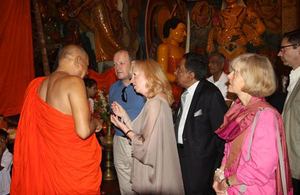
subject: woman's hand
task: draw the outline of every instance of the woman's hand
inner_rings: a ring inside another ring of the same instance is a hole
[[[129,116],[123,107],[115,101],[111,104],[111,109],[114,115],[116,115],[116,116],[121,118],[122,122],[124,122],[125,125],[131,129],[132,128],[131,125],[131,121]]]
[[[123,131],[125,133],[130,129],[127,127],[128,126],[124,124],[123,118],[121,118],[121,121],[120,121],[118,116],[111,114],[110,118],[112,123],[117,127]]]
[[[222,184],[223,181],[224,183],[224,179],[222,180],[217,179],[215,180],[214,178],[213,187],[213,188],[217,194],[218,195],[225,195],[228,187],[226,187],[224,188]]]
[[[224,190],[221,184],[225,177],[224,174],[224,166],[223,164],[220,168],[215,171],[213,186],[213,188],[218,195],[221,195],[226,194],[227,188],[225,189]]]
[[[115,101],[111,104],[111,109],[113,113],[117,116],[121,118],[123,118],[125,114],[127,114],[123,107]]]

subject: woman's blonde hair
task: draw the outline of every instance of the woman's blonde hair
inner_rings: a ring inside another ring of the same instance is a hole
[[[148,89],[147,98],[152,98],[157,94],[161,92],[165,93],[167,96],[170,107],[171,106],[174,100],[172,93],[172,90],[168,80],[167,79],[162,68],[159,63],[151,59],[145,59],[147,60],[137,61],[135,62],[132,68],[136,67],[143,72],[148,82],[146,84],[146,88]]]
[[[267,57],[256,54],[250,53],[245,53],[247,54],[242,54],[236,57],[230,64],[230,68],[236,69],[239,68],[240,75],[241,75],[245,82],[245,84],[242,91],[256,97],[265,97],[269,96],[275,92],[276,88],[276,78],[273,67],[271,63]]]

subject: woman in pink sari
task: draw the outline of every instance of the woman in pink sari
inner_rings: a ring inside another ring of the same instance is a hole
[[[233,195],[234,194],[257,195],[264,194],[268,195],[283,194],[281,179],[281,175],[279,169],[279,156],[277,131],[276,126],[278,126],[279,133],[281,137],[279,142],[282,148],[285,173],[284,177],[286,178],[287,189],[292,195],[291,177],[288,162],[283,122],[280,114],[270,104],[266,102],[264,97],[271,95],[276,89],[275,73],[269,60],[265,57],[260,56],[256,54],[242,54],[234,59],[230,65],[232,72],[228,75],[229,83],[228,91],[236,94],[238,98],[224,117],[224,122],[216,132],[219,137],[226,140],[224,155],[220,168],[216,170],[213,187],[218,195],[223,194]],[[258,112],[261,111],[255,123],[254,119]],[[252,135],[252,128],[254,124],[254,132]],[[246,158],[249,152],[251,158]]]

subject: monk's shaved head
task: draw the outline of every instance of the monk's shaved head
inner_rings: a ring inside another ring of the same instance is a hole
[[[79,57],[84,58],[88,57],[88,56],[84,49],[77,45],[68,45],[66,46],[60,51],[59,56],[59,61],[64,60],[71,60],[78,56],[81,56]]]

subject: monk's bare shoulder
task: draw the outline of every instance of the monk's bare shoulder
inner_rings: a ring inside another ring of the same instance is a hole
[[[65,114],[71,114],[71,108],[72,106],[70,97],[75,96],[85,97],[85,88],[83,80],[80,77],[71,75],[62,72],[58,72],[50,75],[42,82],[38,90],[38,93],[41,99],[43,99],[46,103]]]

